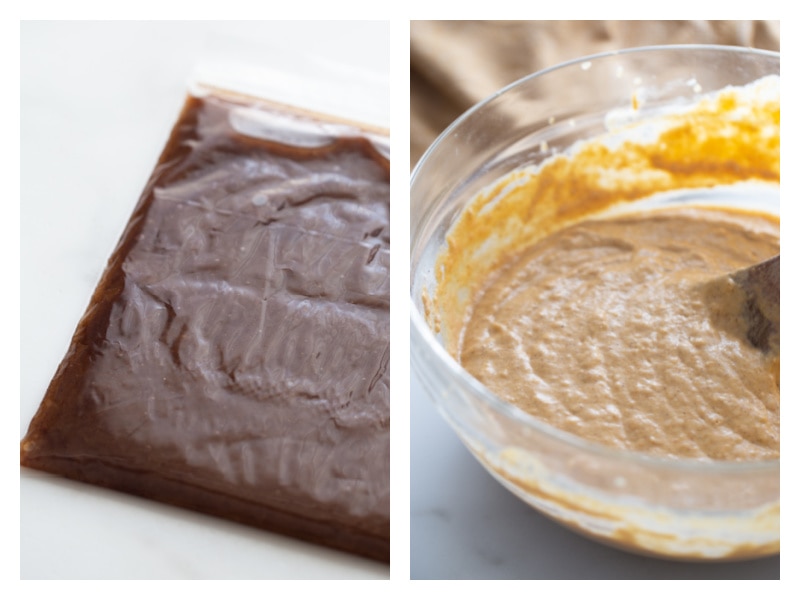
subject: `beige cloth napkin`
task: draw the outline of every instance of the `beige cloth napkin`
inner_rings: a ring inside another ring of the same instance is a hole
[[[411,166],[415,164],[425,150],[441,131],[469,107],[508,84],[526,75],[571,59],[599,52],[648,45],[688,43],[707,43],[747,46],[779,51],[779,21],[411,21]]]

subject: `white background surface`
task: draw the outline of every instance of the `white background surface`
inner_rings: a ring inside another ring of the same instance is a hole
[[[388,23],[163,22],[23,22],[21,28],[21,127],[20,260],[21,308],[20,433],[22,437],[66,348],[100,275],[155,164],[185,98],[187,82],[199,58],[233,42],[266,43],[281,54],[260,57],[274,64],[289,64],[294,49],[387,74],[389,61]],[[390,570],[385,565],[177,509],[22,469],[20,477],[20,578],[318,578],[387,578]],[[388,127],[388,94],[377,117]]]

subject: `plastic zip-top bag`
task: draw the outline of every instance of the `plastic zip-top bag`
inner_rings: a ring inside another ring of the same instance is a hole
[[[21,445],[21,465],[243,523],[387,562],[389,556],[389,132],[377,124],[389,106],[386,82],[331,65],[316,69],[317,78],[306,77],[297,65],[246,65],[221,54],[200,64],[179,117]],[[332,86],[353,90],[351,95],[331,92]],[[383,89],[385,105],[375,105]]]

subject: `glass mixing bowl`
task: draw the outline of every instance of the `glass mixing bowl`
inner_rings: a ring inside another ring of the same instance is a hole
[[[411,180],[411,367],[466,446],[495,478],[530,505],[559,522],[601,542],[643,554],[686,560],[734,560],[774,554],[779,551],[779,460],[733,462],[662,458],[600,446],[555,428],[501,400],[464,370],[446,350],[446,336],[455,335],[431,300],[437,293],[437,259],[447,244],[446,236],[469,202],[498,179],[521,167],[534,167],[570,149],[577,142],[605,133],[611,124],[639,120],[673,106],[690,106],[701,95],[730,86],[742,86],[770,75],[779,75],[780,55],[751,49],[715,46],[666,46],[632,49],[583,58],[531,75],[505,88],[465,113],[436,140],[415,168]],[[761,209],[779,213],[778,190],[751,200]],[[746,192],[737,202],[749,203]]]

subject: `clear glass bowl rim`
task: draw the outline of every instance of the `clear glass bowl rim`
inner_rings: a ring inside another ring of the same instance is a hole
[[[410,302],[412,331],[410,352],[414,354],[414,342],[415,334],[432,351],[449,377],[454,378],[491,409],[524,426],[532,428],[537,433],[572,447],[578,451],[591,453],[610,460],[630,461],[645,467],[690,472],[697,474],[734,474],[779,472],[780,459],[748,461],[714,461],[701,459],[667,458],[655,456],[640,452],[622,450],[589,441],[550,425],[525,412],[495,395],[463,368],[440,344],[415,305],[412,297]],[[748,47],[707,44],[673,44],[636,47],[597,53],[566,61],[530,74],[504,87],[476,104],[462,114],[439,135],[423,154],[412,171],[409,184],[413,190],[414,182],[424,168],[429,156],[434,153],[442,141],[451,135],[472,115],[506,93],[532,80],[539,79],[554,71],[566,69],[589,62],[604,61],[628,54],[652,54],[658,52],[694,51],[699,52],[715,51],[723,53],[780,58],[780,53],[767,50]],[[411,252],[413,259],[414,240],[412,225]]]

